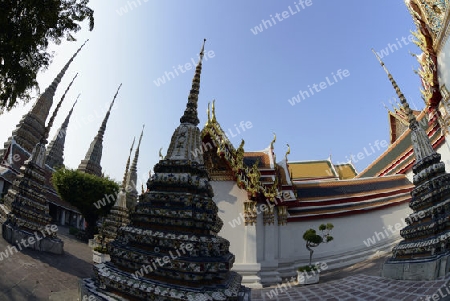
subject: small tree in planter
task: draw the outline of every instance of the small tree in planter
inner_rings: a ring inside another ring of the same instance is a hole
[[[93,249],[93,261],[96,263],[102,263],[108,261],[110,261],[110,258],[107,246],[106,237],[104,233],[104,222],[102,222],[102,226],[99,234],[95,236],[98,241],[99,245]]]
[[[309,262],[309,266],[300,267],[298,270],[299,274],[298,275],[298,279],[299,283],[303,283],[302,282],[299,277],[303,277],[304,284],[313,283],[317,283],[319,279],[318,274],[319,276],[320,269],[317,265],[315,266],[312,265],[312,258],[314,251],[312,248],[318,247],[322,243],[327,243],[333,240],[333,237],[329,234],[334,227],[334,225],[330,223],[325,224],[321,224],[319,227],[319,231],[321,231],[321,235],[317,234],[316,230],[312,229],[307,229],[303,235],[303,238],[306,242],[306,247],[310,253]],[[306,281],[310,278],[309,274],[306,279],[304,275],[300,275],[300,273],[308,273],[310,272],[314,273],[315,278],[309,282]],[[322,270],[324,265],[327,267],[325,263],[321,265]]]

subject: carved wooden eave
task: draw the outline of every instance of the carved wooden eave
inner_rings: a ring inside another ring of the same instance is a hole
[[[447,39],[450,32],[449,25],[449,0],[436,0],[432,1],[428,0],[406,0],[405,3],[409,10],[418,29],[424,32],[428,32],[432,42],[430,46],[434,49],[436,53],[440,52]]]
[[[439,85],[437,67],[437,55],[445,42],[442,35],[447,31],[448,23],[449,6],[448,3],[450,0],[428,1],[422,0],[406,0],[406,4],[412,15],[418,31],[411,33],[417,38],[414,42],[422,51],[422,55],[416,56],[421,67],[417,72],[421,79],[423,88],[421,90],[422,96],[428,107],[430,115],[436,112],[442,97],[439,89]]]
[[[258,162],[250,166],[244,165],[244,139],[236,150],[215,118],[214,108],[212,111],[212,118],[208,110],[208,121],[202,131],[202,138],[204,150],[203,154],[206,165],[211,178],[218,181],[233,180],[237,182],[238,187],[247,191],[250,200],[264,202],[266,199],[272,202],[282,202],[281,186],[278,181],[275,169],[267,170],[261,170],[258,166]],[[261,183],[261,173],[269,173],[265,176],[273,178],[269,183]],[[218,157],[215,162],[222,164],[226,162],[228,169],[224,170],[223,165],[218,167],[213,165],[213,154]]]

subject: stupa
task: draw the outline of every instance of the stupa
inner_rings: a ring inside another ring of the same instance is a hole
[[[50,109],[53,103],[53,98],[56,92],[58,86],[71,64],[84,46],[88,40],[79,48],[65,65],[60,72],[54,79],[52,82],[38,98],[30,111],[22,117],[12,134],[4,144],[4,148],[0,152],[0,157],[1,159],[13,140],[30,154],[33,150],[44,134],[45,128],[45,122],[49,114]]]
[[[63,248],[64,244],[57,236],[57,225],[51,225],[52,219],[49,213],[49,204],[45,196],[46,186],[46,169],[45,165],[46,157],[46,149],[47,139],[57,113],[66,95],[73,83],[77,75],[75,75],[55,109],[52,115],[40,141],[36,144],[29,159],[25,161],[19,174],[5,197],[5,206],[9,211],[5,222],[2,226],[2,234],[4,239],[10,243],[16,245],[21,249],[23,247],[59,254],[64,252]]]
[[[91,143],[89,148],[84,159],[80,163],[78,167],[78,171],[94,175],[100,177],[102,176],[102,171],[101,162],[103,147],[103,140],[105,133],[108,120],[113,106],[122,85],[120,84],[115,94],[108,110],[106,113],[98,132]]]
[[[420,126],[399,87],[379,57],[374,52],[392,84],[408,116],[409,126],[415,158],[413,183],[415,186],[411,193],[412,198],[409,205],[413,212],[405,219],[407,226],[399,232],[403,240],[393,248],[393,254],[383,266],[383,277],[406,280],[433,280],[448,273],[450,266],[448,262],[450,253],[450,226],[447,221],[450,214],[450,174],[445,172],[445,165],[441,160],[441,155],[434,150],[424,129]]]
[[[133,140],[128,159],[126,165],[124,176],[122,183],[121,189],[118,194],[114,205],[105,219],[102,226],[100,237],[97,234],[97,243],[99,239],[100,239],[107,243],[115,239],[119,228],[129,223],[129,216],[127,207],[126,190],[126,181],[129,171],[131,154],[134,144],[134,140]]]
[[[77,102],[80,95],[79,94],[73,105],[71,109],[60,127],[57,131],[53,139],[49,144],[47,148],[46,160],[46,164],[53,169],[64,166],[64,150],[66,134],[68,129],[69,122],[75,106]]]
[[[126,204],[129,211],[132,212],[137,204],[138,196],[138,192],[136,187],[137,183],[137,166],[139,155],[140,147],[143,135],[144,127],[146,126],[143,126],[141,133],[135,153],[133,161],[127,174],[126,181]]]
[[[111,261],[94,266],[95,279],[85,279],[80,286],[80,298],[95,296],[95,300],[241,300],[244,289],[241,285],[242,277],[231,270],[235,257],[229,251],[229,242],[217,235],[224,224],[218,216],[218,208],[212,199],[213,193],[202,156],[195,156],[194,149],[202,147],[201,134],[198,127],[197,106],[204,48],[203,44],[184,115],[180,118],[180,124],[175,130],[166,156],[154,166],[154,173],[147,183],[148,190],[143,196],[130,217],[130,225],[120,228],[116,239],[108,245]]]

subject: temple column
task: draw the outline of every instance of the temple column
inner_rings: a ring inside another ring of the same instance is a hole
[[[244,229],[244,249],[243,264],[234,264],[233,269],[241,275],[242,275],[242,284],[251,288],[262,288],[261,280],[258,274],[262,266],[258,263],[257,252],[258,248],[257,231],[258,217],[260,218],[259,222],[262,226],[262,217],[257,215],[257,204],[253,201],[246,201],[244,204],[245,228]]]
[[[77,215],[77,217],[76,228],[80,229],[83,227],[81,226],[80,225],[82,219],[82,216],[81,215]]]
[[[261,268],[260,275],[262,284],[270,283],[272,284],[277,282],[281,283],[282,280],[278,271],[278,266],[277,251],[276,247],[278,242],[277,234],[276,233],[278,225],[275,225],[275,212],[276,210],[274,206],[272,208],[266,205],[261,209],[263,216],[263,221],[264,225],[263,229],[264,237],[264,250],[263,259],[261,262]]]
[[[65,214],[66,216],[65,212],[66,214],[65,210],[66,211],[65,209],[61,209],[61,212],[60,225],[64,226],[65,224]]]

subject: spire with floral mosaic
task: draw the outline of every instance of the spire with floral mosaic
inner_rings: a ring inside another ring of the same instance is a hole
[[[91,294],[105,294],[113,300],[122,300],[118,296],[132,300],[238,300],[243,288],[241,284],[242,277],[231,270],[236,257],[229,252],[229,242],[217,235],[224,224],[218,216],[218,208],[212,198],[213,193],[208,174],[203,162],[203,156],[195,156],[195,150],[201,146],[201,134],[198,126],[197,107],[204,48],[203,44],[184,115],[180,118],[180,124],[174,131],[167,155],[154,166],[154,173],[147,183],[148,191],[144,195],[129,218],[131,222],[128,226],[120,228],[117,239],[109,244],[111,262],[96,265],[94,269],[95,273],[95,282],[86,281],[81,296]]]

